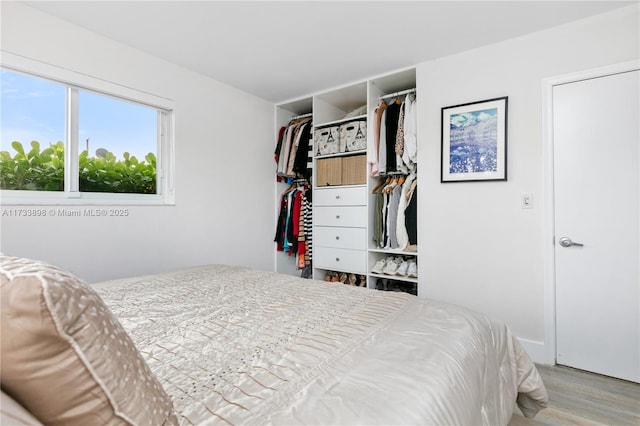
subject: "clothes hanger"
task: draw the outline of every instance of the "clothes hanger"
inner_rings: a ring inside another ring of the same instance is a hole
[[[380,187],[384,185],[385,179],[383,178],[379,178],[377,183],[375,187],[373,188],[371,193],[374,194],[375,194]]]
[[[383,192],[387,193],[391,193],[398,183],[398,178],[395,176],[391,178],[391,182],[383,189]]]
[[[392,176],[388,176],[384,184],[384,188],[382,190],[383,193],[387,193],[389,185],[391,185],[393,178]]]

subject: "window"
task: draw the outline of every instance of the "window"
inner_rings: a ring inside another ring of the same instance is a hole
[[[171,102],[163,98],[38,63],[36,68],[45,69],[48,75],[8,66],[3,54],[3,65],[0,69],[1,92],[0,105],[0,188],[3,204],[157,204],[171,204],[173,200],[172,170]]]
[[[21,190],[64,191],[64,155],[66,95],[64,85],[42,79],[32,77],[2,69],[0,75],[1,83],[0,114],[2,151],[0,153],[0,189]]]
[[[152,194],[156,194],[156,160],[158,140],[158,122],[161,118],[157,109],[81,90],[78,94],[78,105],[79,179],[79,192],[106,192]]]

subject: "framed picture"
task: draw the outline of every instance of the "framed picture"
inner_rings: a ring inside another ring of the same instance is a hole
[[[498,181],[507,181],[507,116],[508,96],[441,108],[441,117],[441,182]]]

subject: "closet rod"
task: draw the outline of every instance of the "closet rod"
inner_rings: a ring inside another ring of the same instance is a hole
[[[290,120],[294,120],[303,118],[310,117],[314,114],[312,113],[307,113],[305,114],[294,116],[291,117]]]
[[[411,88],[413,89],[408,89],[385,95],[379,97],[380,100],[398,96],[411,93],[415,93],[416,92],[416,88]]]

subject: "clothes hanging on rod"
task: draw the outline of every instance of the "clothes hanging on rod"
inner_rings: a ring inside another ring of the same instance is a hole
[[[408,244],[404,251],[408,251],[417,252],[417,193],[416,189],[417,185],[417,179],[409,189],[407,195],[407,206],[405,210],[405,223],[407,228],[408,238]]]
[[[385,101],[381,100],[371,112],[370,117],[372,118],[368,120],[368,134],[374,136],[369,138],[369,142],[367,146],[367,156],[370,168],[370,176],[379,176],[380,156],[380,151],[381,147],[380,142],[380,136],[383,114],[386,109],[387,105]]]
[[[373,231],[373,241],[376,247],[382,249],[394,249],[414,252],[417,251],[417,204],[416,197],[417,177],[414,172],[406,176],[400,175],[382,177],[372,192],[375,196]]]
[[[300,118],[292,119],[287,126],[280,127],[278,138],[274,154],[274,158],[277,164],[276,174],[280,182],[283,177],[293,178],[303,177],[310,181],[311,173],[311,169],[309,161],[309,156],[312,151],[312,119],[310,115],[305,114]]]
[[[312,257],[312,239],[311,234],[312,212],[312,192],[310,186],[299,181],[292,183],[290,187],[282,193],[281,198],[280,207],[274,240],[277,246],[277,250],[286,253],[290,256],[296,257],[296,268],[300,270],[311,267]]]
[[[417,113],[415,89],[410,89],[389,95],[381,96],[379,103],[371,110],[368,130],[373,136],[369,141],[367,148],[368,152],[369,172],[371,176],[376,176],[397,173],[409,174],[416,169],[417,159]]]
[[[296,269],[300,270],[302,278],[312,278],[312,193],[311,188],[313,160],[312,113],[292,117],[288,124],[280,128],[274,154],[276,165],[276,177],[279,182],[287,182],[290,186],[282,194],[274,242],[276,242],[277,250],[295,258]]]
[[[298,268],[302,270],[302,278],[312,278],[312,268],[313,249],[312,226],[312,192],[310,188],[303,194],[302,200],[303,206],[302,225],[304,246],[303,257],[298,256]]]
[[[405,103],[404,126],[403,132],[404,148],[402,154],[402,161],[410,170],[415,169],[417,162],[417,111],[415,94],[408,94],[405,98]]]

